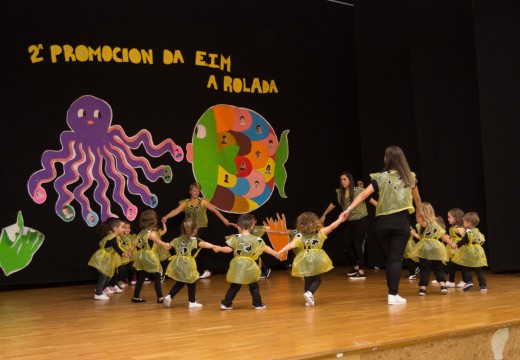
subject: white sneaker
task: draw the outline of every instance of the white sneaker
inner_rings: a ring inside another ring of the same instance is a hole
[[[432,279],[431,284],[436,285],[438,285],[439,284],[437,280],[433,280]]]
[[[310,306],[314,306],[315,304],[314,300],[313,295],[310,291],[306,291],[303,295],[306,301]]]
[[[103,293],[104,294],[100,295],[95,294],[94,299],[97,300],[108,300],[110,299],[107,295]]]
[[[456,288],[464,288],[465,284],[465,282],[461,281],[456,285]]]
[[[189,302],[188,308],[189,307],[190,309],[197,308],[202,308],[203,306],[202,304],[195,302]]]
[[[116,285],[113,286],[108,288],[114,293],[122,293],[122,290]]]
[[[446,281],[446,287],[449,288],[455,288],[456,286],[456,284],[454,282]]]
[[[231,306],[225,306],[225,305],[221,303],[220,305],[220,309],[225,310],[231,310],[234,308]]]
[[[119,288],[123,289],[127,287],[127,283],[126,285],[123,281],[118,281],[118,284]]]
[[[171,306],[171,302],[172,300],[170,295],[169,294],[167,295],[163,298],[163,303],[164,307],[169,307]]]
[[[106,294],[112,294],[115,292],[109,287],[107,287],[102,291]]]
[[[202,275],[199,276],[199,279],[203,279],[208,278],[211,276],[211,272],[209,270],[205,270]]]
[[[305,306],[307,307],[311,307],[311,305],[309,305],[306,301]]]
[[[266,305],[264,304],[262,304],[259,306],[254,307],[255,310],[261,310],[266,308]]]
[[[406,299],[398,295],[388,295],[388,303],[389,305],[393,305],[406,304]]]

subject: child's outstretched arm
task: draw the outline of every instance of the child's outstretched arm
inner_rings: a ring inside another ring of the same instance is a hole
[[[163,242],[159,237],[156,231],[152,231],[149,236],[149,239],[153,241],[155,243],[161,246],[166,250],[170,250],[171,248],[171,244]]]
[[[166,234],[167,230],[166,221],[167,220],[162,221],[162,225],[161,236],[165,234]]]
[[[268,246],[267,245],[263,251],[279,259],[281,258],[281,253],[277,252],[270,247]]]
[[[338,219],[329,225],[321,229],[322,232],[326,235],[327,235],[340,225],[343,222],[347,219],[348,214],[345,212],[344,212],[339,215]]]
[[[233,249],[231,247],[227,246],[216,246],[216,251],[214,252],[220,252],[229,253],[233,252]]]
[[[292,241],[287,244],[280,250],[278,252],[280,255],[287,251],[296,247],[299,240],[298,238],[294,238]]]
[[[197,245],[202,248],[211,249],[215,251],[215,252],[219,252],[217,250],[218,247],[215,245],[205,241],[199,241]]]

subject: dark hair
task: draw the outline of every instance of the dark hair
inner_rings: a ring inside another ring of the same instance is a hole
[[[412,174],[405,155],[401,148],[397,146],[390,146],[386,148],[385,153],[384,159],[385,165],[385,171],[396,170],[402,179],[404,188],[405,187],[409,186],[413,188],[415,185],[414,177]]]
[[[142,213],[140,214],[139,221],[139,225],[141,229],[156,229],[158,225],[158,221],[156,212],[155,211],[151,209],[147,209]]]
[[[344,174],[349,180],[349,197],[351,203],[354,199],[354,184],[355,182],[353,176],[350,172],[344,171],[339,174],[340,179]],[[345,197],[345,193],[346,191],[341,185],[340,187],[340,198],[342,202]]]
[[[254,224],[256,220],[256,219],[255,215],[249,214],[241,214],[237,222],[237,225],[241,228],[245,230],[250,230]]]
[[[98,234],[103,237],[107,236],[110,232],[113,232],[113,229],[121,225],[122,220],[118,218],[112,217],[105,220],[107,221],[102,222],[98,225],[97,230]]]

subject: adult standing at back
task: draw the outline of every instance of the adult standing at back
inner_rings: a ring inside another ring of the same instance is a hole
[[[350,262],[353,266],[353,270],[347,274],[351,280],[363,279],[367,278],[364,270],[365,266],[363,246],[369,224],[368,213],[365,202],[361,202],[357,208],[352,210],[345,224],[344,235],[343,237],[348,258]],[[339,179],[340,181],[340,188],[336,190],[336,199],[331,201],[319,220],[323,224],[327,215],[336,207],[336,201],[343,211],[347,209],[358,195],[364,190],[364,188],[355,186],[354,178],[351,173],[346,171],[340,173]],[[377,207],[377,202],[370,197],[370,203]]]
[[[207,210],[209,210],[215,214],[227,227],[230,223],[215,206],[206,199],[200,196],[201,194],[201,185],[197,182],[191,183],[189,188],[190,198],[179,201],[178,207],[171,211],[161,219],[164,222],[170,218],[174,217],[183,212],[185,216],[185,219],[195,219],[199,232],[199,236],[203,236],[201,234],[203,229],[208,227],[208,223]],[[212,269],[213,267],[209,258],[204,260],[202,255],[199,263],[201,263],[201,269],[205,269],[200,278],[207,278],[211,276]]]
[[[376,228],[377,236],[386,258],[386,274],[388,290],[388,296],[387,300],[389,305],[406,304],[406,299],[398,295],[398,291],[402,268],[402,260],[404,252],[410,233],[410,226],[409,215],[415,211],[413,204],[415,202],[417,222],[425,220],[420,196],[415,175],[410,169],[404,153],[398,146],[390,146],[385,149],[384,162],[384,172],[371,174],[371,182],[365,190],[359,194],[344,212],[349,216],[356,207],[374,193],[378,194],[378,202],[375,213],[376,219]]]

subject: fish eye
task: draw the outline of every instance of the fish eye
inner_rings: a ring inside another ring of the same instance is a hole
[[[95,110],[94,113],[94,118],[101,118],[101,114],[99,110]]]
[[[77,114],[78,118],[82,118],[82,117],[86,116],[86,113],[84,109],[79,109]]]
[[[203,125],[197,125],[195,129],[195,136],[200,139],[204,139],[205,138],[207,134],[206,127]]]

